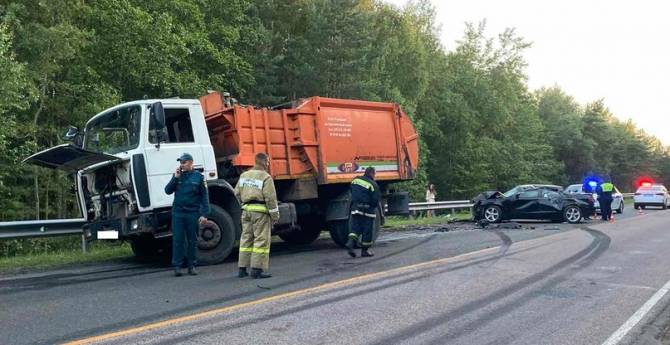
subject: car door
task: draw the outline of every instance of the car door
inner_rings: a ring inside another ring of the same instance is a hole
[[[563,196],[559,193],[555,191],[547,190],[541,190],[538,200],[538,210],[536,214],[536,219],[553,219],[562,213]]]
[[[511,218],[534,218],[535,213],[538,211],[538,203],[539,189],[530,189],[517,194],[513,197],[511,210],[512,216]]]

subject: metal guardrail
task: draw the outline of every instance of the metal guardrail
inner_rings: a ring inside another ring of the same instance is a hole
[[[0,239],[13,239],[35,237],[41,237],[82,234],[82,227],[86,223],[82,217],[77,219],[38,220],[0,222]]]
[[[447,201],[425,202],[409,203],[409,210],[412,211],[435,210],[444,209],[455,209],[470,208],[474,205],[468,200],[462,200],[458,201]]]

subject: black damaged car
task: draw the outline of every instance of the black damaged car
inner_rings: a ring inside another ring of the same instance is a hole
[[[562,187],[551,185],[520,185],[504,193],[494,191],[481,193],[472,200],[475,221],[482,220],[491,223],[497,223],[504,220],[519,219],[549,220],[559,222],[579,223],[582,219],[593,216],[595,212],[593,201],[577,199],[563,193]]]

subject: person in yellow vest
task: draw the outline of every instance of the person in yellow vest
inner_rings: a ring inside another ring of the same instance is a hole
[[[598,200],[600,207],[602,219],[604,221],[613,221],[611,205],[613,200],[613,195],[614,186],[611,182],[610,178],[606,176],[605,182],[596,188],[596,191],[598,195]]]
[[[269,159],[266,153],[258,153],[255,157],[255,167],[241,174],[235,188],[235,194],[242,206],[242,215],[241,219],[242,227],[239,249],[238,277],[243,278],[249,275],[247,269],[251,268],[251,277],[255,279],[269,278],[272,276],[268,273],[271,238],[271,228],[280,218],[277,198],[273,179],[267,171],[269,167]]]

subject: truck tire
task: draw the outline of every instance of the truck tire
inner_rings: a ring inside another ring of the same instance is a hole
[[[338,246],[342,247],[346,244],[351,228],[351,224],[350,222],[351,218],[346,220],[332,221],[328,222],[327,226],[330,233],[332,239]],[[378,208],[375,215],[377,215],[374,222],[372,238],[373,238],[373,242],[377,240],[381,227],[381,214]]]
[[[231,217],[228,212],[219,206],[215,205],[210,205],[211,210],[209,220],[207,224],[199,227],[197,255],[198,263],[202,265],[207,265],[218,264],[224,261],[231,253],[235,242],[235,225]]]
[[[281,239],[288,243],[295,245],[304,245],[309,244],[315,241],[319,236],[323,227],[323,222],[317,217],[306,217],[303,219],[299,218],[298,223],[300,227],[300,230],[282,233],[278,235]]]

